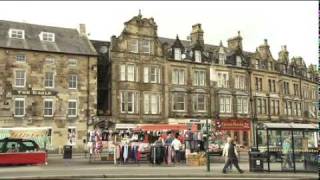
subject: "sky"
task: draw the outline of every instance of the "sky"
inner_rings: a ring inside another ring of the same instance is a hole
[[[124,27],[123,23],[129,20],[134,16],[138,15],[139,9],[141,10],[143,17],[153,17],[158,26],[158,36],[170,38],[175,38],[178,33],[180,39],[186,39],[190,35],[192,26],[197,23],[201,23],[204,31],[205,44],[219,45],[220,40],[227,46],[227,39],[236,36],[239,30],[243,39],[243,47],[245,51],[254,52],[256,48],[264,42],[264,38],[268,40],[273,57],[277,59],[282,45],[287,45],[290,58],[294,56],[299,56],[303,57],[307,65],[318,63],[318,29],[319,25],[318,18],[318,1],[251,1],[178,1],[174,2],[170,1],[114,1],[110,2],[104,1],[75,1],[65,2],[58,1],[34,2],[0,1],[0,19],[14,21],[53,26],[72,28],[78,28],[80,23],[86,24],[86,28],[90,39],[110,41],[110,37],[113,35],[119,36]]]

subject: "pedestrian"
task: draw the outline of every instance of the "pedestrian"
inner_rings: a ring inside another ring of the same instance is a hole
[[[231,137],[227,137],[227,141],[224,146],[222,156],[224,157],[225,161],[226,164],[228,160],[228,156],[229,142],[231,141]],[[230,170],[232,170],[232,164],[229,164],[228,168],[227,166],[228,170],[232,171]]]
[[[227,162],[226,162],[222,172],[225,173],[226,173],[226,168],[232,164],[236,167],[239,172],[239,173],[243,173],[243,170],[241,170],[238,164],[238,153],[235,147],[235,146],[234,142],[232,138],[228,138],[227,141],[228,139],[228,148],[226,152],[226,156],[228,157]]]
[[[176,136],[173,140],[171,144],[174,150],[174,162],[176,163],[180,163],[180,158],[181,160],[180,155],[180,150],[182,145],[180,141],[177,137],[177,134]]]
[[[289,168],[292,168],[292,164],[291,157],[290,149],[291,147],[290,140],[288,137],[283,143],[282,151],[283,155],[283,162],[282,167],[283,169],[287,169],[287,163],[289,166]]]

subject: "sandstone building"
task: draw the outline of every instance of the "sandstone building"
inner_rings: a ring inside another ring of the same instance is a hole
[[[290,59],[286,46],[282,47],[278,59],[272,57],[267,39],[260,45],[255,52],[248,52],[243,49],[242,38],[240,32],[234,37],[227,40],[228,44],[210,45],[205,43],[204,32],[200,24],[193,24],[189,40],[180,40],[178,36],[172,39],[157,36],[157,25],[153,18],[144,18],[139,14],[123,24],[124,28],[120,36],[112,36],[110,42],[103,42],[109,46],[96,44],[97,51],[105,48],[107,53],[99,53],[100,58],[107,62],[97,68],[106,75],[104,81],[106,85],[100,86],[98,83],[98,88],[103,89],[105,94],[98,96],[98,100],[103,96],[107,102],[102,106],[98,106],[98,110],[104,118],[95,122],[108,127],[118,123],[138,124],[151,123],[165,123],[178,124],[198,123],[199,129],[203,127],[206,119],[218,129],[222,130],[234,137],[238,143],[247,146],[252,145],[253,127],[260,122],[305,123],[317,123],[317,84],[318,72],[312,64],[308,68],[301,57],[294,57]]]
[[[6,21],[0,21],[0,128],[9,130],[14,129],[34,130],[44,128],[49,130],[49,142],[47,145],[52,151],[66,144],[70,144],[76,147],[83,146],[83,139],[86,139],[87,131],[87,126],[91,118],[96,115],[97,77],[97,59],[96,52],[87,37],[84,24],[80,25],[80,33],[75,29],[45,26],[39,25]]]

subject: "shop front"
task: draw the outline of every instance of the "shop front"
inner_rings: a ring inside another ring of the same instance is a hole
[[[235,140],[236,144],[240,146],[241,147],[246,148],[250,146],[250,120],[248,119],[222,119],[220,120],[216,120],[215,123],[216,131],[219,131],[220,133],[231,137]]]
[[[266,156],[265,163],[267,164],[264,169],[268,171],[280,171],[297,172],[318,171],[318,151],[319,153],[318,144],[319,136],[318,129],[318,125],[314,124],[304,124],[282,123],[261,123],[263,124],[258,124],[256,133],[257,139],[257,149]]]

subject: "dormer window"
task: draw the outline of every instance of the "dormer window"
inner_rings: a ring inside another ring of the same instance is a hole
[[[195,53],[195,62],[199,62],[200,64],[201,60],[201,52],[198,50],[196,50]]]
[[[260,64],[259,60],[255,60],[254,62],[256,63],[254,64],[256,69],[259,69],[260,65]]]
[[[242,60],[240,56],[236,56],[236,65],[240,67],[241,67],[242,63]]]
[[[225,64],[226,56],[225,54],[221,53],[219,53],[219,64],[224,65]]]
[[[24,30],[18,29],[10,29],[9,32],[9,36],[10,38],[23,39],[25,38],[25,35]]]
[[[269,70],[273,70],[273,66],[272,62],[268,62],[268,66]]]
[[[55,40],[55,34],[50,32],[41,32],[40,35],[40,39],[41,41],[45,41],[54,42]]]
[[[181,53],[181,49],[179,48],[174,48],[174,59],[177,60],[181,60],[181,56],[182,58]]]

